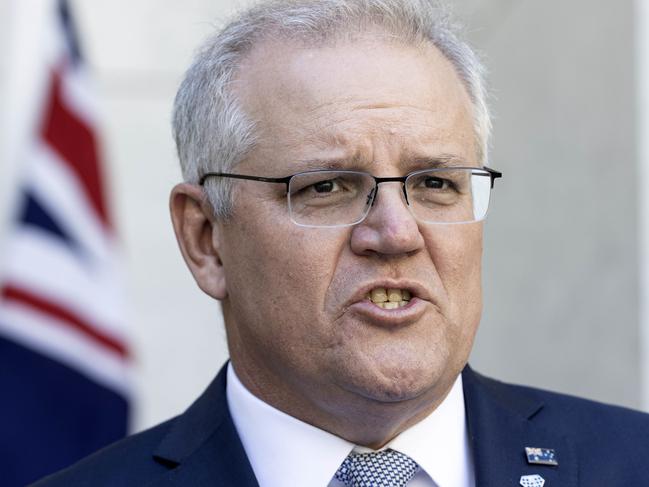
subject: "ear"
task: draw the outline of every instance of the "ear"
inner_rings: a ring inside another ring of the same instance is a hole
[[[203,189],[199,186],[186,183],[180,183],[173,188],[170,197],[170,209],[172,221],[177,241],[184,259],[199,287],[206,293],[216,299],[221,300],[227,296],[225,274],[219,251],[219,240],[220,232],[210,204],[206,199]]]

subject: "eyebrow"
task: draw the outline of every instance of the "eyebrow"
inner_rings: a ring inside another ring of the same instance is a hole
[[[297,161],[300,167],[296,168],[300,171],[319,170],[319,169],[332,170],[367,169],[368,163],[357,154],[351,157],[347,157],[326,159],[317,158]],[[433,156],[421,156],[407,157],[400,161],[400,166],[411,169],[440,168],[466,165],[467,161],[463,158],[452,154],[440,154]]]
[[[410,166],[416,166],[424,168],[440,168],[449,167],[466,166],[467,162],[464,158],[450,154],[441,154],[433,157],[425,156],[416,156],[409,158],[404,162]]]
[[[349,169],[351,167],[357,167],[362,164],[361,159],[357,154],[351,157],[347,157],[324,159],[320,159],[318,158],[298,161],[300,171],[305,171],[322,169],[339,170]]]

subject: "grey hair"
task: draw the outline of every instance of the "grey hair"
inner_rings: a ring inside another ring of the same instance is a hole
[[[403,42],[414,44],[428,42],[436,46],[452,64],[465,87],[473,106],[474,131],[479,152],[478,157],[482,164],[487,162],[491,125],[485,82],[485,70],[477,55],[461,36],[461,29],[451,18],[448,9],[437,0],[269,0],[257,4],[242,13],[204,43],[184,77],[174,101],[173,130],[184,179],[191,183],[198,183],[202,174],[210,172],[230,172],[254,147],[256,142],[255,123],[244,112],[231,87],[236,78],[238,69],[247,54],[258,44],[269,39],[295,40],[307,44],[318,45],[341,36],[352,37],[357,33],[377,29]],[[231,182],[225,178],[212,178],[207,185],[208,197],[217,216],[225,218],[232,212]]]

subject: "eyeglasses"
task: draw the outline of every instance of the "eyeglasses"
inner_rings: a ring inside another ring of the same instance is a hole
[[[231,178],[281,184],[285,184],[290,218],[296,225],[308,227],[342,227],[355,225],[363,221],[368,214],[376,198],[379,184],[387,182],[400,182],[407,205],[415,218],[423,223],[442,224],[469,223],[483,220],[486,216],[495,179],[502,177],[502,173],[486,167],[442,167],[415,171],[402,177],[376,177],[366,172],[339,170],[318,170],[303,172],[280,178],[274,178],[225,173],[207,173],[201,177],[199,184],[203,186],[207,179],[212,177]]]

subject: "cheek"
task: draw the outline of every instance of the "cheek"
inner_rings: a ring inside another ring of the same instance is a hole
[[[453,317],[461,323],[478,320],[482,304],[481,289],[482,250],[482,224],[468,224],[443,226],[430,233],[427,237],[428,248],[446,293]]]
[[[285,221],[269,220],[244,221],[240,220],[230,233],[226,243],[228,260],[235,265],[227,266],[226,281],[232,306],[246,313],[246,303],[256,302],[255,320],[270,323],[290,323],[298,329],[303,328],[322,310],[324,298],[336,266],[339,242],[336,236],[322,236],[317,230],[302,228]]]
[[[321,308],[323,303],[323,298],[335,272],[339,254],[337,239],[319,234],[318,230],[301,228],[296,226],[292,226],[286,229],[282,239],[273,241],[268,247],[273,247],[275,254],[275,264],[280,270],[280,274],[276,276],[277,282],[281,282],[287,289],[291,289],[295,295],[290,297],[299,297],[299,302],[313,304]],[[263,237],[267,243],[270,237]]]
[[[441,225],[437,228],[433,226],[427,228],[427,233],[425,237],[428,249],[437,269],[449,274],[453,279],[472,278],[475,271],[480,269],[482,256],[482,224],[459,224],[457,225]]]

